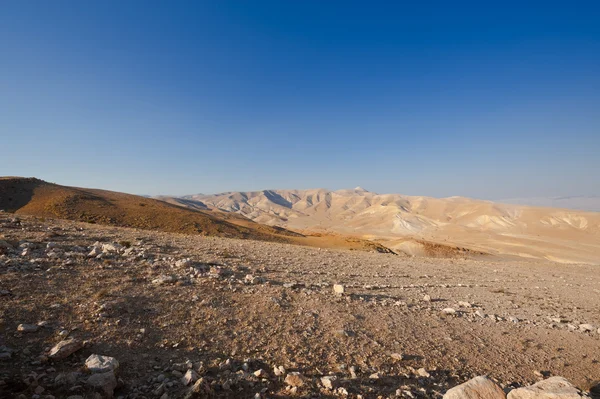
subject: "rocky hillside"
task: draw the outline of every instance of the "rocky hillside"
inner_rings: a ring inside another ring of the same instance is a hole
[[[306,190],[269,190],[254,192],[235,192],[212,195],[188,195],[181,200],[207,207],[240,214],[260,223],[294,229],[343,233],[369,239],[375,238],[388,247],[414,255],[424,251],[422,242],[457,247],[494,254],[543,259],[567,263],[600,263],[600,213],[502,204],[459,197],[444,198],[414,197],[395,194],[376,194],[358,187],[353,190],[328,191],[324,189]]]
[[[18,214],[65,219],[108,225],[170,232],[281,241],[286,241],[291,237],[296,237],[300,235],[283,229],[266,226],[255,223],[240,215],[228,215],[221,212],[215,212],[198,208],[190,209],[170,204],[154,199],[133,195],[103,190],[62,186],[33,178],[3,177],[0,181],[0,209]]]

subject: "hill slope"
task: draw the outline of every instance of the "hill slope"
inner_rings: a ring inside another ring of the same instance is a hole
[[[545,259],[568,263],[600,263],[600,213],[502,204],[459,197],[444,198],[414,197],[395,194],[376,194],[358,187],[353,190],[328,191],[324,189],[302,190],[269,190],[254,192],[234,192],[211,195],[194,195],[183,197],[184,201],[197,201],[211,208],[243,215],[257,222],[294,229],[350,234],[363,238],[376,238],[391,248],[412,254],[424,251],[420,239],[430,243],[463,247],[488,253]]]
[[[0,179],[0,209],[18,214],[65,219],[109,225],[179,233],[187,233],[238,238],[248,238],[275,241],[288,241],[288,239],[300,235],[280,228],[261,225],[239,215],[226,214],[218,212],[184,208],[161,201],[140,196],[102,190],[61,186],[33,178],[4,177]]]

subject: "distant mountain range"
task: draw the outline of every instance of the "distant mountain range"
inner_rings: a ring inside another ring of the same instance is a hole
[[[392,249],[410,254],[423,254],[425,244],[449,246],[493,254],[545,259],[562,262],[600,263],[600,213],[558,208],[535,207],[470,199],[461,197],[435,198],[394,194],[377,194],[358,187],[354,189],[332,191],[324,189],[300,190],[267,190],[251,192],[230,192],[211,195],[190,195],[179,198],[161,197],[172,204],[195,209],[208,209],[240,214],[258,223],[286,228],[301,232],[318,232],[343,234],[365,239],[375,240]],[[555,199],[554,204],[567,204],[566,199]],[[591,197],[571,197],[580,198],[579,205],[585,204],[581,199]]]

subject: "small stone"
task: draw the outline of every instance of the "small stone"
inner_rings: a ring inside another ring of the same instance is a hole
[[[169,284],[177,282],[177,278],[171,275],[167,276],[164,275],[152,280],[152,283],[158,285]]]
[[[57,360],[63,359],[69,356],[75,352],[83,348],[83,342],[78,340],[74,338],[69,338],[71,339],[64,340],[55,345],[51,350],[48,356],[52,359]]]
[[[503,390],[492,380],[485,376],[479,376],[470,380],[447,391],[443,398],[444,399],[505,399],[506,396]]]
[[[199,376],[194,370],[190,369],[188,369],[185,374],[181,379],[182,383],[186,386],[196,382],[198,380]]]
[[[595,329],[593,325],[589,324],[580,324],[579,326],[579,330],[583,332],[591,332]]]
[[[345,290],[345,288],[343,285],[339,284],[334,284],[333,287],[334,293],[338,295],[340,295],[344,294]]]
[[[322,385],[327,389],[332,390],[336,389],[339,384],[338,377],[336,376],[325,376],[320,379]]]
[[[274,366],[274,367],[273,371],[275,376],[281,376],[285,374],[286,372],[285,368],[282,366]]]
[[[422,377],[428,378],[431,377],[430,373],[424,368],[420,368],[417,370],[417,374]]]
[[[425,296],[424,294],[423,301],[427,302],[431,302],[432,299],[430,295],[426,294]]]
[[[258,369],[260,370],[257,370],[253,373],[256,377],[265,379],[269,378],[269,377],[268,373],[264,370],[262,369]]]
[[[459,307],[467,308],[471,308],[472,307],[471,303],[464,301],[459,301],[458,303]]]
[[[477,310],[475,313],[477,316],[483,319],[487,318],[486,317],[486,314],[481,310]]]
[[[442,311],[443,314],[448,315],[454,315],[456,314],[456,310],[453,308],[444,308]]]
[[[104,373],[109,371],[116,372],[119,366],[119,362],[115,358],[107,356],[92,354],[86,359],[85,364],[88,370],[94,373]]]
[[[27,333],[33,333],[38,331],[40,327],[38,325],[32,324],[19,324],[17,328],[17,331]]]
[[[390,356],[392,359],[400,361],[404,360],[404,355],[399,353],[392,353]]]
[[[301,374],[298,372],[292,372],[287,374],[284,381],[287,385],[294,387],[300,387],[304,385],[305,383],[305,377]]]
[[[352,380],[357,378],[357,368],[354,366],[350,366],[348,369],[351,375]]]
[[[371,373],[373,374],[369,375],[369,379],[378,379],[380,378],[380,374],[376,372],[377,373]]]

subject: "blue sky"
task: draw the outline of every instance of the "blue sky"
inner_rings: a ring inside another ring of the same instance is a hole
[[[181,194],[278,188],[347,188],[360,185],[372,191],[437,196],[459,195],[489,199],[600,194],[600,5],[596,2],[437,2],[421,2],[223,1],[4,1],[0,13],[0,175],[34,176],[58,183],[143,194]]]

